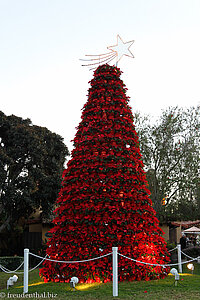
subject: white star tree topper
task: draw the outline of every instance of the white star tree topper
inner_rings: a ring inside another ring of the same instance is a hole
[[[104,63],[108,63],[112,61],[112,60],[116,58],[116,66],[120,60],[123,56],[127,56],[133,58],[135,58],[130,50],[130,48],[134,42],[134,40],[132,40],[128,42],[124,42],[120,36],[118,34],[117,36],[117,43],[116,45],[107,47],[107,49],[111,50],[112,51],[103,54],[93,55],[85,55],[91,58],[85,59],[80,59],[83,61],[87,61],[88,63],[81,66],[87,66],[92,67],[90,66],[95,66],[90,69],[91,70],[97,67],[95,65],[100,65]]]
[[[131,46],[134,42],[134,40],[128,42],[124,42],[120,36],[118,34],[117,37],[117,43],[116,45],[107,47],[107,48],[116,53],[117,53],[117,58],[116,63],[120,62],[118,61],[124,56],[122,55],[128,56],[132,58],[134,58],[133,54],[132,53],[129,48],[131,47]]]

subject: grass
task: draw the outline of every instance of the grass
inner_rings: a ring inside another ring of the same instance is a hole
[[[195,268],[193,276],[187,269],[185,265],[183,267],[183,275],[180,275],[180,280],[177,286],[174,285],[174,276],[170,275],[161,280],[133,282],[123,282],[119,283],[119,297],[112,297],[112,283],[98,284],[77,284],[77,291],[71,291],[68,283],[44,283],[39,276],[39,270],[37,269],[29,273],[29,286],[28,299],[40,298],[46,298],[66,300],[75,299],[91,300],[100,299],[104,300],[115,299],[132,299],[165,300],[173,300],[177,299],[186,300],[200,299],[200,265],[195,263]],[[11,276],[0,271],[0,298],[8,299],[12,298],[25,299],[19,295],[23,293],[23,275],[18,275],[19,279],[13,288],[6,289],[6,281]]]

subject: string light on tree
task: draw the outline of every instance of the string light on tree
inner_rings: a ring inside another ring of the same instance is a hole
[[[166,198],[164,197],[161,202],[164,207],[166,204]]]

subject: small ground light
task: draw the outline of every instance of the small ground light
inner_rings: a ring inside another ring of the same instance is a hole
[[[18,278],[18,276],[16,275],[14,275],[8,279],[7,282],[7,288],[8,290],[9,286],[11,286],[15,283],[13,282],[17,282]]]
[[[171,274],[174,275],[177,273],[178,273],[178,272],[176,268],[172,268],[170,271]]]
[[[194,270],[194,265],[192,263],[188,263],[190,264],[187,264],[187,268],[192,271],[192,275]]]
[[[170,270],[170,273],[175,276],[175,286],[177,286],[178,282],[180,279],[179,273],[178,273],[177,269],[173,268]]]
[[[78,284],[79,280],[77,277],[72,277],[70,280],[70,286],[74,291],[75,289],[75,285]]]

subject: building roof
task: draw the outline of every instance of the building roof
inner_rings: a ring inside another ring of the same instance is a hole
[[[191,227],[193,225],[200,225],[200,220],[195,220],[197,221],[175,221],[170,223],[175,226],[180,226],[186,228],[186,229]]]
[[[187,233],[197,233],[195,234],[199,233],[200,235],[200,228],[198,228],[194,226],[192,226],[192,227],[187,229],[182,232]]]

